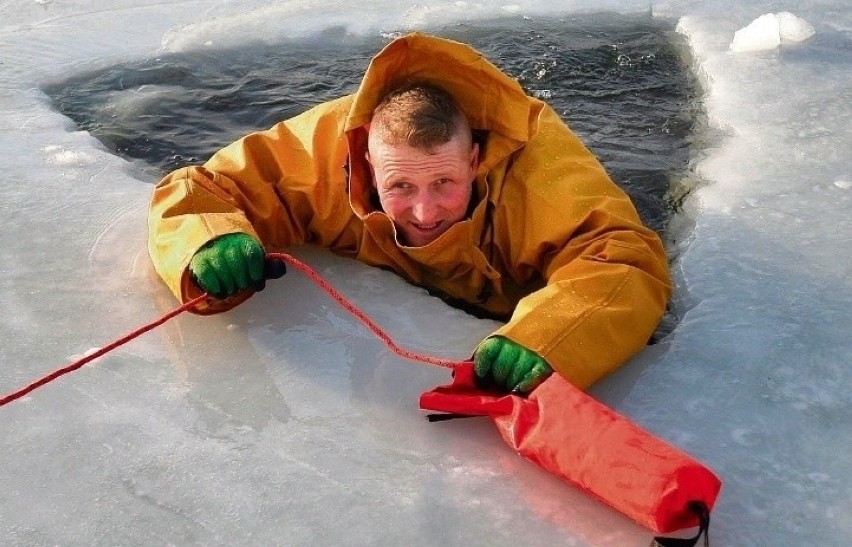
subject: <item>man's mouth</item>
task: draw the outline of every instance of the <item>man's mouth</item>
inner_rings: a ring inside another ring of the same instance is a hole
[[[441,222],[436,222],[429,224],[422,224],[412,223],[412,226],[417,230],[421,232],[428,233],[433,231],[437,229],[441,224]]]

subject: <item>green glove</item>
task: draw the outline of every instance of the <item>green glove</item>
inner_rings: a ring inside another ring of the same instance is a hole
[[[233,233],[221,236],[209,242],[192,257],[189,268],[195,282],[201,289],[217,298],[222,299],[247,289],[262,290],[265,284],[265,253],[259,242],[254,238],[244,233]]]
[[[474,368],[477,378],[485,384],[503,391],[515,391],[525,393],[530,392],[552,374],[553,370],[543,359],[533,352],[518,344],[504,337],[494,336],[487,339],[480,343],[474,354]]]

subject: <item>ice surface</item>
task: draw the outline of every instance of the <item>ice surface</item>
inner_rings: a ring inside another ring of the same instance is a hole
[[[444,371],[399,360],[299,276],[292,273],[226,316],[181,318],[2,409],[0,537],[15,545],[647,545],[650,533],[512,455],[487,422],[474,420],[428,425],[416,407],[418,393],[448,379]],[[670,335],[593,389],[593,395],[714,467],[726,483],[712,525],[713,545],[844,546],[852,535],[852,320],[852,187],[852,63],[852,15],[845,0],[796,2],[793,12],[815,30],[814,37],[790,47],[733,54],[729,48],[736,32],[762,16],[792,7],[768,1],[673,0],[653,4],[653,15],[678,20],[706,89],[707,128],[697,141],[695,171],[705,182],[690,195],[669,236],[678,291],[673,303],[684,319]],[[81,0],[73,2],[18,1],[0,4],[0,151],[4,164],[0,200],[0,357],[0,392],[6,393],[171,309],[175,301],[151,274],[145,251],[145,211],[151,183],[134,178],[135,171],[51,108],[40,87],[77,72],[182,48],[215,48],[250,40],[277,41],[325,33],[389,33],[474,18],[570,16],[568,9],[549,2],[372,2],[368,8],[345,0],[301,2]],[[387,273],[319,252],[303,250],[298,255],[317,267],[406,347],[454,358],[464,358],[495,325],[452,309]],[[572,2],[570,10],[648,11],[648,2]]]

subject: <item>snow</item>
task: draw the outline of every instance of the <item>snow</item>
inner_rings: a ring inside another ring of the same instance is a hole
[[[416,407],[419,393],[447,380],[446,371],[400,360],[296,273],[292,273],[223,317],[182,316],[88,366],[1,409],[0,536],[10,545],[200,544],[207,545],[647,545],[651,533],[514,456],[484,419],[428,424]],[[852,15],[845,0],[714,2],[707,0],[669,0],[653,4],[653,15],[674,19],[689,43],[703,86],[709,127],[693,168],[705,182],[690,195],[674,226],[671,247],[677,290],[673,305],[684,318],[673,332],[592,390],[594,396],[713,467],[725,483],[711,526],[713,545],[845,545],[852,534],[852,335],[851,141],[852,113]],[[148,182],[135,179],[135,170],[51,108],[40,87],[78,72],[173,50],[222,47],[255,39],[271,43],[329,32],[378,33],[498,16],[537,17],[592,10],[648,11],[645,1],[511,2],[404,2],[169,0],[21,1],[0,3],[0,150],[4,166],[0,191],[0,357],[0,393],[9,392],[170,310],[176,303],[149,269],[145,248]],[[300,250],[297,255],[315,266],[407,348],[450,358],[464,358],[497,324],[468,317],[389,274],[318,251]]]

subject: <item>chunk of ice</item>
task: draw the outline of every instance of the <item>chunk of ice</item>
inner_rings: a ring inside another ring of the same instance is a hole
[[[730,46],[731,51],[738,52],[748,52],[772,50],[778,48],[784,43],[795,43],[804,41],[816,34],[814,28],[806,21],[790,12],[781,12],[779,13],[767,13],[757,18],[747,26],[736,31]]]
[[[745,52],[771,50],[777,48],[780,44],[780,27],[778,17],[774,14],[770,13],[762,15],[753,21],[747,26],[735,32],[730,48],[733,52]]]
[[[811,38],[815,33],[814,28],[805,20],[789,12],[782,12],[777,14],[779,24],[780,38],[782,43],[801,42]]]

